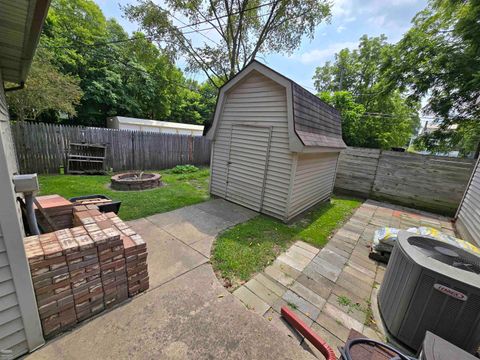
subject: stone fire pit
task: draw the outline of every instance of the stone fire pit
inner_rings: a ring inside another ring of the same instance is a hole
[[[129,173],[123,173],[115,175],[111,177],[111,188],[115,190],[127,191],[136,190],[142,190],[155,188],[161,186],[161,175],[157,174],[149,173],[143,173],[131,172]]]

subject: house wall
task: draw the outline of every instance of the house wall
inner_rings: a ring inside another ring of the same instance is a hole
[[[230,141],[232,125],[238,124],[251,125],[272,126],[271,144],[266,173],[266,179],[262,212],[282,219],[286,218],[287,201],[290,187],[293,154],[289,150],[289,140],[287,114],[286,89],[268,78],[254,71],[228,92],[225,96],[223,109],[218,120],[218,126],[212,149],[211,178],[211,194],[222,197],[226,197],[227,164],[229,160]],[[245,157],[245,162],[248,167],[248,159]]]
[[[455,224],[457,232],[459,233],[462,238],[470,241],[480,246],[480,166],[479,164],[480,160],[478,160],[475,167],[469,184],[466,190],[458,211]]]
[[[6,358],[14,358],[41,345],[43,340],[34,294],[23,244],[23,237],[11,176],[17,169],[13,144],[10,131],[9,118],[3,87],[2,75],[0,71],[0,350],[10,352]]]
[[[290,203],[289,214],[288,218],[290,219],[301,213],[321,201],[325,201],[331,197],[334,183],[338,156],[338,153],[315,153],[313,154],[299,154],[298,156],[292,188]]]

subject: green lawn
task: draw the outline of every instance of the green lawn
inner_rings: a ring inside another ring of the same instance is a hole
[[[109,188],[110,176],[84,175],[43,175],[39,176],[41,195],[58,194],[68,199],[77,196],[93,194],[103,194],[115,200],[122,200],[119,216],[124,220],[131,220],[174,209],[204,201],[209,198],[208,189],[209,169],[201,169],[197,172],[185,174],[173,174],[171,170],[155,171],[162,175],[163,186],[156,189],[140,191],[114,191]]]
[[[330,203],[323,204],[308,213],[293,224],[287,225],[276,219],[261,215],[222,233],[215,241],[212,260],[215,270],[233,287],[249,279],[256,273],[261,271],[268,265],[295,240],[302,240],[318,247],[324,246],[327,242],[331,233],[343,223],[363,201],[357,199],[341,197],[333,197]]]

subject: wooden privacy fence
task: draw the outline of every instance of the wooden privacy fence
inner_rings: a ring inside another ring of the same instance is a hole
[[[19,167],[22,173],[58,173],[60,165],[66,167],[66,153],[69,143],[88,143],[103,144],[107,146],[106,159],[106,166],[116,171],[127,170],[159,170],[173,167],[180,164],[208,165],[210,160],[210,141],[203,137],[196,137],[181,135],[87,127],[58,125],[52,124],[17,122],[11,124],[12,133],[14,140]]]
[[[474,166],[475,160],[396,152],[374,149],[356,148],[350,147],[340,154],[335,185],[335,192],[355,195],[363,197],[386,201],[402,205],[449,215],[454,215],[466,188]]]

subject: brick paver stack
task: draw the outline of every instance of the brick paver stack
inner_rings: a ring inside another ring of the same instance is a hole
[[[104,310],[122,302],[128,298],[148,289],[149,281],[147,266],[147,250],[145,241],[137,234],[114,213],[102,214],[97,209],[77,208],[73,213],[73,221],[76,227],[58,230],[54,232],[25,238],[24,242],[30,268],[44,334],[48,338]]]
[[[35,214],[38,220],[43,229],[50,231],[72,227],[72,215],[73,203],[58,195],[46,195],[36,197],[37,206]]]
[[[33,236],[25,239],[25,247],[30,267],[34,289],[36,295],[39,314],[44,334],[47,338],[70,327],[76,323],[76,316],[72,289],[70,283],[70,275],[65,254],[56,237],[55,233],[50,233],[39,236]]]
[[[103,244],[98,245],[102,282],[105,295],[105,306],[111,307],[125,300],[128,296],[127,278],[124,247],[120,232],[114,226],[113,222],[103,214],[95,216],[94,220],[101,232],[105,234],[107,241]]]

